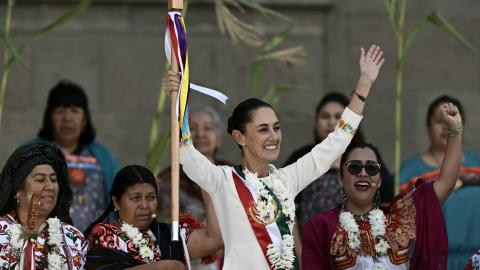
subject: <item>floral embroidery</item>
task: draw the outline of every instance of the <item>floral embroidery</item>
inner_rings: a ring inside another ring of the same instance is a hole
[[[143,250],[141,254],[139,249],[127,235],[127,234],[114,224],[110,223],[99,223],[94,227],[90,236],[89,237],[90,249],[98,246],[113,249],[119,250],[130,254],[135,260],[141,263],[145,263],[144,258],[143,260],[142,255],[151,257],[151,254],[147,250]],[[148,243],[147,245],[153,253],[153,257],[152,261],[156,262],[161,260],[161,255],[160,250],[158,246],[154,237],[152,238],[153,234],[149,233],[143,236]]]
[[[80,232],[75,228],[67,224],[62,224],[61,221],[55,218],[47,220],[48,225],[38,234],[37,238],[31,239],[35,256],[35,262],[38,269],[83,269],[85,262],[85,256],[87,243]],[[24,242],[21,238],[21,227],[12,216],[8,215],[0,216],[0,269],[14,269],[19,267],[19,261],[20,257],[15,254],[20,246],[20,253]],[[72,239],[68,234],[75,234],[78,238]]]
[[[346,122],[342,119],[340,119],[338,123],[338,127],[344,132],[349,135],[352,135],[352,137],[354,133],[354,129],[351,124],[350,124]]]
[[[477,253],[473,255],[468,262],[464,270],[480,270],[480,250],[476,252]]]
[[[342,228],[341,221],[337,226],[337,228],[332,238],[330,248],[330,253],[335,259],[343,258],[339,261],[334,264],[341,266],[337,269],[346,269],[355,265],[356,261],[356,256],[370,256],[374,257],[378,254],[383,254],[388,255],[392,263],[398,265],[408,261],[408,250],[410,246],[410,241],[416,239],[416,226],[415,222],[416,212],[413,200],[413,190],[405,194],[397,200],[393,202],[385,217],[384,239],[376,243],[375,236],[383,231],[382,227],[373,228],[368,221],[358,221],[357,227],[359,244],[357,240],[351,241],[349,233]],[[355,225],[349,222],[343,226],[347,227],[351,230],[355,231]],[[381,218],[377,212],[377,218]],[[371,231],[377,231],[375,234]]]

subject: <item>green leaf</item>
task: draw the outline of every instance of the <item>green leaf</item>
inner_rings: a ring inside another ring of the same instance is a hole
[[[4,24],[0,24],[0,40],[5,46],[14,59],[22,64],[22,66],[26,68],[27,67],[21,56],[19,52],[15,47],[7,36],[6,33]],[[8,65],[5,67],[8,68]]]
[[[389,21],[394,31],[395,36],[398,38],[400,33],[399,20],[398,21],[399,16],[398,11],[399,13],[399,10],[397,6],[399,1],[395,0],[385,0],[385,5],[387,12]]]
[[[429,16],[426,16],[421,19],[417,21],[413,27],[411,32],[405,42],[404,49],[404,55],[403,59],[405,59],[405,57],[408,53],[416,39],[418,35],[427,21]]]
[[[475,54],[479,54],[479,52],[477,48],[469,42],[442,16],[436,12],[432,12],[428,17],[428,21],[432,23],[434,25],[445,31],[449,34],[456,39]]]
[[[253,10],[260,12],[262,15],[267,16],[273,16],[288,22],[293,23],[293,19],[281,13],[269,8],[262,5],[259,1],[253,0],[238,0],[240,3],[248,7]]]
[[[18,51],[20,55],[25,49],[30,47],[46,34],[51,31],[58,27],[62,26],[71,20],[76,16],[83,12],[92,4],[93,0],[82,0],[64,14],[51,23],[44,27],[38,31],[23,44],[19,47]],[[14,58],[10,58],[8,66],[14,63],[17,60]]]
[[[293,24],[291,24],[287,27],[281,32],[273,37],[263,48],[261,53],[264,54],[269,52],[273,50],[281,44],[285,39],[293,28]]]
[[[170,132],[167,132],[161,135],[160,135],[159,139],[155,142],[154,146],[149,152],[147,156],[147,165],[153,173],[154,175],[158,175],[160,171],[161,167],[161,163],[170,145]]]
[[[282,92],[295,91],[303,90],[303,87],[296,85],[275,84],[271,86],[270,87],[264,97],[260,98],[264,101],[272,105],[274,105],[279,101],[280,95]]]

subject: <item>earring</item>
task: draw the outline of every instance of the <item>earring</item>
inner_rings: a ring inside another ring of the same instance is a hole
[[[343,203],[347,201],[347,196],[343,188],[341,191],[341,192],[343,199],[342,197]]]
[[[20,204],[20,198],[18,197],[16,197],[17,204]]]
[[[247,143],[243,142],[242,141],[241,146],[246,146],[246,144]]]

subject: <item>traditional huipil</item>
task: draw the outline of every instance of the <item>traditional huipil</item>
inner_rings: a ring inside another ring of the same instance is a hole
[[[260,179],[253,173],[240,167],[216,166],[194,148],[192,144],[187,144],[181,147],[180,154],[180,160],[184,170],[187,175],[209,193],[213,203],[221,230],[225,248],[224,270],[266,269],[294,269],[295,261],[291,233],[293,225],[294,211],[293,199],[301,190],[328,170],[336,158],[345,151],[361,119],[359,115],[346,108],[335,130],[323,141],[296,162],[286,167],[278,169],[269,164],[269,176]]]
[[[180,241],[171,242],[171,228],[168,224],[153,222],[148,229],[142,231],[131,225],[115,221],[111,222],[102,222],[94,226],[92,231],[88,238],[89,244],[89,251],[87,255],[87,260],[86,269],[96,269],[104,267],[108,267],[109,270],[120,269],[156,262],[163,260],[176,260],[184,262],[190,270],[189,256],[187,245],[188,239],[193,231],[205,227],[198,223],[189,215],[180,215]],[[201,261],[210,262],[211,257],[204,257]]]
[[[353,243],[348,231],[341,226],[340,216],[342,212],[341,206],[313,217],[304,227],[304,233],[302,255],[302,264],[303,270],[312,270],[333,269],[337,270],[352,269],[392,269],[396,270],[405,269],[414,269],[431,270],[446,269],[447,247],[447,235],[440,204],[434,191],[432,183],[425,183],[420,179],[415,188],[407,193],[403,193],[395,197],[389,207],[381,209],[386,217],[383,224],[371,224],[376,222],[370,217],[372,210],[365,219],[354,220],[359,227],[359,243]],[[384,242],[381,247],[377,238],[373,237],[372,225],[379,227],[384,225],[385,233],[381,238]],[[351,248],[357,246],[357,251]],[[382,251],[385,255],[381,256]]]
[[[62,222],[56,218],[50,218],[41,225],[39,234],[26,241],[20,237],[21,233],[20,225],[17,218],[13,215],[8,214],[0,217],[0,269],[27,269],[31,270],[40,269],[67,269],[71,270],[78,269],[83,269],[87,247],[87,242],[80,231],[71,225]],[[54,238],[59,241],[53,241]],[[27,263],[30,267],[26,267]]]

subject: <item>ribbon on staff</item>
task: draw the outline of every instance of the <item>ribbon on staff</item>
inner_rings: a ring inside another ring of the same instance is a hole
[[[167,30],[165,36],[165,52],[167,59],[170,64],[172,63],[172,49],[179,65],[181,74],[181,80],[178,98],[176,102],[176,106],[177,116],[179,123],[182,140],[190,140],[190,132],[188,122],[188,105],[187,105],[190,89],[194,90],[212,97],[220,101],[225,104],[228,97],[221,93],[215,90],[193,84],[190,84],[188,54],[185,24],[181,13],[177,11],[172,11],[168,13],[167,24]]]
[[[167,30],[165,36],[165,48],[166,56],[170,64],[172,61],[171,56],[172,49],[179,65],[181,74],[181,80],[178,98],[176,102],[176,108],[182,140],[190,140],[190,132],[188,122],[188,113],[187,104],[189,92],[189,71],[188,54],[185,23],[180,12],[174,11],[168,12],[167,25]]]

